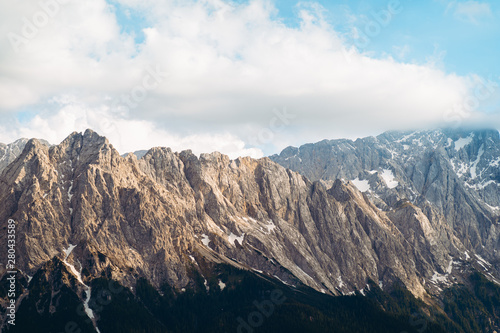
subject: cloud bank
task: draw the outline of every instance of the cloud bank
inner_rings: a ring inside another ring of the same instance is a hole
[[[42,137],[56,144],[72,131],[89,127],[108,137],[121,153],[156,146],[169,146],[176,150],[191,149],[196,152],[221,151],[235,157],[242,155],[261,156],[292,145],[328,138],[369,135],[390,129],[401,129],[458,124],[463,121],[482,121],[487,116],[480,110],[499,89],[476,77],[464,77],[446,73],[430,64],[416,64],[399,62],[389,57],[376,59],[354,47],[352,39],[337,32],[323,17],[324,10],[319,5],[298,7],[299,24],[296,28],[285,25],[271,1],[255,0],[240,4],[219,0],[181,1],[155,0],[142,1],[128,0],[109,2],[102,0],[43,0],[0,3],[1,35],[6,37],[0,40],[0,141],[9,142],[19,137]],[[138,13],[143,19],[139,28],[145,36],[142,43],[136,44],[136,37],[117,22],[117,9]],[[278,112],[286,113],[285,120]]]

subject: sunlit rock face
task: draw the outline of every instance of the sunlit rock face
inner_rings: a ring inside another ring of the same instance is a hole
[[[167,148],[152,148],[139,158],[133,154],[121,156],[107,139],[90,130],[83,133],[73,133],[60,144],[52,146],[34,139],[25,142],[23,150],[2,170],[0,178],[0,220],[4,227],[10,217],[17,222],[19,268],[25,276],[32,276],[56,256],[76,279],[77,293],[83,302],[90,281],[104,275],[132,288],[142,276],[158,288],[166,282],[180,290],[193,282],[193,269],[202,272],[206,263],[223,263],[276,278],[291,286],[304,284],[324,293],[335,295],[347,294],[364,289],[370,279],[385,288],[400,280],[417,298],[438,295],[444,287],[461,282],[472,266],[484,271],[493,279],[496,275],[496,192],[488,192],[488,187],[497,186],[497,178],[486,185],[487,173],[493,173],[499,133],[489,131],[464,133],[439,131],[418,133],[386,133],[376,138],[328,141],[296,148],[287,148],[279,155],[261,159],[241,158],[232,160],[220,153],[194,155],[190,151],[174,152]],[[0,252],[0,262],[6,262],[6,252]],[[0,241],[7,241],[3,232]]]

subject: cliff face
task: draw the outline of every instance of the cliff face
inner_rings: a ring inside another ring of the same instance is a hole
[[[147,280],[158,292],[170,285],[175,296],[160,307],[175,301],[186,290],[199,290],[216,299],[226,285],[234,292],[238,287],[229,271],[235,268],[246,270],[242,285],[256,277],[267,283],[291,286],[291,297],[305,290],[307,297],[348,294],[382,295],[374,289],[377,285],[389,292],[401,284],[432,307],[452,288],[471,285],[470,273],[477,269],[497,284],[498,215],[495,207],[498,181],[495,177],[498,142],[494,132],[448,133],[442,131],[419,133],[386,133],[376,138],[330,141],[285,150],[279,155],[261,159],[241,158],[233,160],[219,153],[196,155],[187,150],[176,154],[167,148],[152,148],[139,158],[134,154],[120,156],[107,139],[88,129],[83,133],[73,133],[60,144],[52,146],[34,139],[24,142],[22,151],[10,148],[9,163],[0,172],[0,224],[5,232],[9,218],[16,220],[16,252],[20,283],[25,287],[20,299],[21,313],[44,320],[50,327],[53,315],[65,319],[67,307],[60,303],[84,306],[86,317],[74,317],[80,326],[92,332],[112,321],[90,304],[103,279],[114,280],[127,287],[123,302],[139,297],[139,308],[153,291],[135,290]],[[54,286],[56,282],[66,288],[62,297]],[[0,235],[0,243],[7,244],[7,231]],[[6,263],[6,251],[0,251],[0,263]],[[6,297],[0,299],[0,306],[6,308]],[[143,316],[150,316],[151,303]],[[183,308],[182,296],[176,306]],[[307,286],[322,293],[311,293]],[[165,320],[156,313],[155,320]],[[3,264],[0,273],[5,278]]]
[[[305,145],[298,148],[290,147],[284,150],[278,155],[271,156],[272,160],[304,175],[313,181],[317,180],[329,184],[340,178],[350,181],[368,196],[381,209],[388,212],[397,208],[401,200],[407,201],[419,208],[430,221],[443,221],[469,251],[474,251],[494,262],[498,261],[498,246],[499,234],[498,225],[500,209],[500,180],[498,176],[500,169],[500,140],[498,131],[494,130],[470,131],[464,130],[438,130],[421,132],[388,132],[376,137],[355,140],[334,140]],[[399,214],[392,213],[388,215],[398,225]]]
[[[0,173],[4,169],[18,157],[22,152],[26,144],[29,140],[24,138],[16,140],[14,143],[6,144],[0,143]],[[39,140],[39,142],[48,147],[50,147],[50,145],[47,141],[43,140]]]
[[[139,160],[133,153],[122,158],[105,138],[89,130],[82,134],[74,133],[58,145],[49,147],[36,140],[30,140],[19,157],[4,169],[0,177],[0,219],[5,227],[9,217],[17,221],[18,248],[18,266],[26,275],[32,275],[45,263],[56,257],[64,261],[70,270],[81,275],[82,284],[104,274],[132,287],[138,277],[145,277],[158,287],[165,282],[182,289],[190,282],[189,268],[201,261],[226,263],[274,276],[291,285],[304,284],[326,293],[345,294],[365,288],[368,278],[387,286],[400,279],[416,296],[438,292],[441,286],[451,284],[452,278],[460,280],[462,269],[470,264],[473,248],[467,252],[463,242],[436,205],[401,202],[386,213],[375,206],[367,193],[361,193],[352,183],[339,180],[325,186],[325,182],[312,182],[298,173],[288,170],[267,158],[256,160],[249,158],[230,159],[220,153],[202,154],[199,158],[188,151],[175,153],[165,148],[152,148]],[[0,261],[6,262],[5,253],[1,252]],[[6,241],[4,232],[0,237],[1,242]]]

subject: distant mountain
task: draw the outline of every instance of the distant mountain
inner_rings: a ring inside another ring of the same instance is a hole
[[[16,140],[14,143],[6,144],[0,143],[0,172],[20,155],[28,141],[29,140],[25,138]],[[51,146],[48,142],[44,140],[40,140],[41,143],[47,146]]]
[[[4,169],[8,165],[16,158],[20,155],[28,139],[20,139],[10,144],[6,144],[0,143],[0,171]]]
[[[140,159],[149,151],[147,150],[138,150],[140,151],[136,151],[131,154],[135,155],[138,159]],[[124,157],[128,157],[126,156],[130,153],[127,153],[120,156]]]
[[[499,235],[500,191],[500,143],[499,132],[495,130],[469,131],[465,130],[437,130],[419,132],[388,132],[376,137],[371,137],[355,140],[326,140],[313,144],[304,145],[299,148],[288,147],[279,154],[269,157],[274,161],[290,169],[301,173],[313,181],[321,181],[326,184],[331,184],[337,179],[343,179],[350,182],[366,194],[371,201],[381,209],[388,212],[397,207],[402,200],[421,208],[430,220],[443,218],[467,248],[487,257],[494,263],[500,258],[497,252]]]
[[[432,332],[474,332],[474,327],[498,329],[500,322],[495,307],[500,298],[496,260],[497,220],[494,197],[486,188],[496,185],[485,180],[494,167],[482,159],[495,158],[494,145],[499,141],[492,131],[452,134],[441,131],[414,134],[386,133],[376,138],[327,141],[298,148],[288,148],[278,156],[260,159],[240,158],[233,160],[217,152],[197,157],[189,151],[175,153],[167,148],[152,148],[139,159],[133,153],[122,158],[107,139],[88,129],[85,133],[73,133],[60,144],[50,147],[35,139],[29,140],[20,154],[0,172],[0,224],[6,231],[8,218],[16,221],[19,290],[18,313],[23,319],[37,318],[39,332],[62,331],[67,317],[84,332],[210,332],[233,331],[242,324],[238,316],[254,312],[253,300],[269,301],[271,295],[262,292],[278,288],[286,294],[287,303],[273,305],[277,310],[276,320],[298,332],[357,331],[361,332],[416,331],[411,312],[422,311]],[[210,309],[210,304],[232,309],[234,316],[225,318],[223,310]],[[34,327],[28,322],[8,332],[30,331]],[[95,304],[107,291],[110,306]],[[2,264],[0,286],[9,284]],[[359,326],[356,316],[366,316],[369,324]],[[471,316],[470,304],[485,308]],[[5,310],[7,298],[0,287],[1,304]],[[0,233],[0,243],[7,244],[7,232]],[[465,295],[458,300],[446,295],[459,292]],[[458,162],[469,170],[457,175]],[[7,262],[6,251],[0,251],[0,262]],[[461,319],[473,326],[459,329]],[[197,320],[209,322],[212,326],[204,328]],[[379,322],[392,317],[391,325]],[[484,299],[481,289],[493,298]],[[82,309],[77,317],[71,308]],[[267,331],[280,332],[267,324]]]

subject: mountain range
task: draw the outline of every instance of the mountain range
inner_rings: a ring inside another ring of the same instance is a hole
[[[121,156],[107,139],[90,130],[72,134],[57,146],[38,139],[21,139],[9,145],[0,145],[0,243],[7,244],[8,219],[16,221],[17,325],[8,325],[7,251],[0,251],[0,302],[5,332],[62,332],[70,330],[85,332],[331,332],[493,332],[500,329],[499,219],[500,209],[500,136],[497,130],[447,129],[416,132],[392,132],[356,140],[328,140],[285,149],[278,155],[257,159],[245,157],[232,160],[220,153],[194,155],[190,150],[179,152],[160,147]]]

